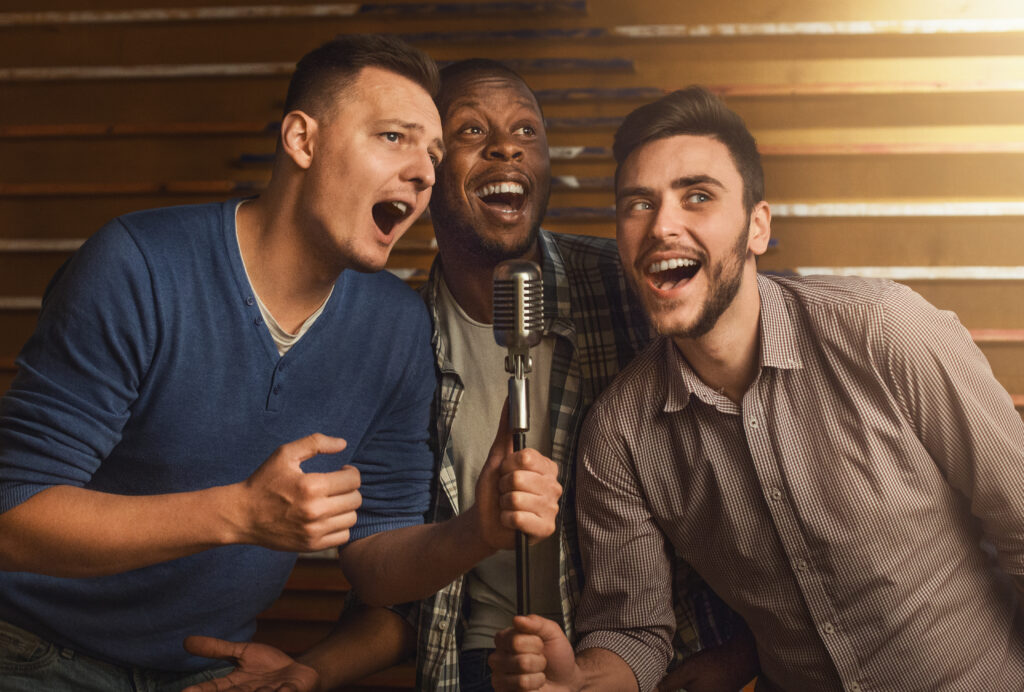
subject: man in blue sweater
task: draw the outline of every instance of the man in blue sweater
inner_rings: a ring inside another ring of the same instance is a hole
[[[257,615],[278,596],[299,552],[340,546],[344,573],[366,602],[384,604],[425,597],[489,554],[512,545],[515,529],[540,537],[552,533],[559,492],[554,463],[532,450],[513,454],[499,433],[480,478],[474,506],[452,521],[424,526],[432,467],[427,439],[434,378],[429,319],[418,296],[382,270],[391,248],[426,206],[443,151],[440,121],[431,98],[437,87],[436,68],[428,58],[395,39],[354,35],[332,41],[302,58],[290,85],[271,182],[259,198],[133,213],[114,220],[90,239],[56,277],[46,295],[37,330],[20,355],[18,376],[0,403],[0,657],[4,690],[173,690],[215,676],[209,661],[188,655],[180,644],[188,633],[247,640]]]

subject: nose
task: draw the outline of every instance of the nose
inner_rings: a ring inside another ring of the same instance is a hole
[[[668,203],[660,205],[649,229],[649,233],[653,237],[662,239],[673,238],[682,235],[685,231],[686,224],[684,211],[676,204]]]
[[[418,192],[431,188],[435,182],[435,169],[433,160],[428,152],[424,151],[420,151],[413,154],[412,158],[409,163],[404,172],[404,178],[414,183]]]
[[[484,152],[485,158],[502,161],[509,161],[518,160],[522,158],[524,154],[523,148],[511,133],[494,130],[491,133]]]

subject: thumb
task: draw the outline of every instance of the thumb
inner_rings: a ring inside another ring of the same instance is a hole
[[[513,618],[513,627],[519,633],[536,635],[546,642],[554,640],[565,636],[561,627],[553,621],[532,613],[531,615],[522,616],[518,615]]]
[[[513,453],[513,440],[510,427],[509,416],[509,401],[506,397],[501,413],[498,427],[488,455],[488,465],[496,458],[500,460]]]
[[[207,658],[222,659],[236,664],[243,655],[248,644],[247,642],[233,642],[211,637],[194,635],[186,637],[183,643],[185,650],[194,655]]]
[[[285,444],[278,450],[286,461],[297,468],[304,462],[320,454],[331,454],[340,452],[345,449],[347,442],[341,438],[328,436],[320,433],[314,433],[310,435]]]

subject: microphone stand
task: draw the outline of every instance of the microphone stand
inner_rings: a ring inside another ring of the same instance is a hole
[[[506,371],[511,374],[508,380],[509,426],[512,433],[514,451],[520,451],[526,447],[526,433],[529,429],[529,383],[526,375],[531,369],[531,360],[526,353],[518,352],[506,356],[505,362]],[[528,537],[521,531],[516,531],[515,538],[517,613],[521,615],[530,614],[529,568]]]

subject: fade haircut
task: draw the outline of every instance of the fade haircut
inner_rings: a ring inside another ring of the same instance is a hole
[[[614,136],[613,152],[616,162],[616,186],[618,181],[618,173],[628,156],[636,149],[649,142],[679,135],[708,136],[722,143],[727,148],[743,182],[743,203],[748,216],[753,210],[754,206],[764,199],[764,176],[756,142],[740,116],[725,106],[719,98],[703,87],[691,86],[675,91],[653,102],[637,108],[624,119]]]
[[[447,108],[452,99],[456,94],[450,92],[464,78],[471,76],[491,76],[504,78],[521,83],[533,97],[539,113],[543,120],[543,112],[536,94],[529,86],[524,78],[512,68],[503,63],[496,60],[484,58],[471,58],[454,62],[447,65],[440,70],[440,88],[435,98],[435,104],[441,116],[445,117]]]
[[[436,97],[439,87],[439,78],[436,63],[424,53],[394,36],[375,34],[349,34],[341,35],[306,54],[297,64],[289,85],[284,107],[284,114],[300,109],[318,120],[326,119],[339,99],[356,79],[363,68],[376,67],[401,75],[421,86],[432,98]]]

